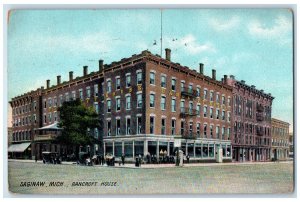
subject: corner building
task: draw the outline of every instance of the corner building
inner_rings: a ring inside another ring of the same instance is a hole
[[[166,60],[145,50],[140,54],[124,60],[104,69],[104,132],[103,136],[104,146],[104,153],[110,153],[119,158],[124,152],[128,160],[133,159],[136,155],[140,155],[144,156],[148,154],[159,156],[162,151],[170,155],[174,155],[174,143],[175,139],[180,139],[181,143],[181,149],[194,161],[214,161],[217,146],[223,148],[224,159],[231,160],[232,156],[231,141],[231,121],[232,87],[216,80],[216,73],[214,69],[211,77],[203,75],[203,64],[200,64],[198,72],[182,66],[180,64],[171,62],[171,50],[166,49]]]

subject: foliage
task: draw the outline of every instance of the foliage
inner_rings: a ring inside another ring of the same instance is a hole
[[[100,127],[100,121],[98,115],[92,107],[88,107],[83,104],[79,99],[73,101],[65,102],[62,105],[58,110],[60,113],[60,118],[59,127],[63,129],[61,135],[57,137],[56,141],[66,145],[74,145],[79,146],[79,145],[83,146],[92,144],[98,141],[92,135],[93,130],[89,130],[91,134],[88,133],[88,128],[92,129]]]

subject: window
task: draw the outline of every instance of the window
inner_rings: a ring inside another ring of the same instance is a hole
[[[96,113],[99,114],[99,109],[98,102],[94,102],[94,108]]]
[[[172,119],[171,126],[171,135],[175,135],[176,133],[176,120],[174,119]]]
[[[99,133],[98,128],[94,128],[94,137],[97,138],[98,138]]]
[[[82,89],[79,89],[79,96],[80,100],[83,100],[83,96]]]
[[[200,87],[197,87],[196,89],[197,93],[197,97],[200,97],[200,93],[201,91]]]
[[[68,102],[69,102],[69,93],[65,93],[65,101]]]
[[[128,74],[126,76],[126,87],[130,87],[131,85],[131,76],[132,75]]]
[[[131,96],[129,95],[127,96],[126,97],[126,110],[130,110],[131,108]]]
[[[220,96],[217,92],[216,99],[216,103],[219,103],[220,101]]]
[[[116,98],[116,111],[120,111],[121,106],[121,102],[120,98]]]
[[[141,134],[142,122],[141,117],[137,117],[137,134]]]
[[[121,126],[120,119],[116,119],[116,135],[120,135],[121,133],[121,127],[120,129]]]
[[[76,100],[76,95],[75,91],[72,91],[72,100]]]
[[[213,138],[213,125],[210,125],[210,138]]]
[[[98,97],[98,92],[99,92],[98,88],[98,84],[95,84],[94,87],[94,97]]]
[[[180,131],[182,137],[184,134],[185,128],[184,130],[185,121],[183,119],[181,122],[181,130]]]
[[[198,116],[200,116],[201,106],[198,104],[196,108],[197,117]]]
[[[171,108],[172,112],[176,112],[176,99],[172,99],[171,106]]]
[[[63,102],[63,95],[60,95],[59,98],[59,106],[62,106]]]
[[[204,124],[204,130],[203,128],[204,132],[204,138],[207,138],[207,124]]]
[[[50,99],[52,98],[48,99],[48,107],[52,107],[52,99]]]
[[[176,89],[176,79],[172,79],[171,84],[171,88],[174,92]]]
[[[162,75],[161,78],[161,87],[166,88],[166,76]]]
[[[203,115],[205,117],[207,117],[207,106],[204,106]]]
[[[107,100],[107,112],[110,113],[111,111],[111,100]]]
[[[137,108],[141,108],[142,106],[142,94],[140,93],[138,94],[137,95]]]
[[[185,91],[184,90],[184,88],[185,82],[182,81],[180,86],[181,88],[181,92]]]
[[[111,120],[107,120],[107,136],[111,136]]]
[[[204,93],[204,99],[207,99],[207,90],[205,88]]]
[[[164,118],[162,118],[161,123],[161,134],[164,135],[166,134],[166,119]]]
[[[202,124],[198,123],[196,125],[196,133],[198,138],[200,138],[200,129],[201,125]]]
[[[155,85],[155,73],[154,72],[150,72],[150,84]]]
[[[210,101],[212,102],[213,101],[214,93],[213,91],[210,91]]]
[[[137,84],[142,84],[142,72],[137,72]]]
[[[189,122],[189,136],[193,136],[193,122]]]
[[[117,77],[116,80],[116,90],[120,90],[121,85],[120,84],[120,77]]]
[[[51,124],[52,121],[52,113],[49,113],[48,115],[48,119]]]
[[[131,133],[131,120],[132,119],[128,118],[126,120],[126,135],[130,135]]]
[[[166,108],[166,98],[167,97],[163,96],[161,98],[161,110],[165,110]]]
[[[219,119],[220,117],[220,110],[218,108],[216,111],[216,119]]]
[[[33,106],[34,112],[37,108],[37,104],[35,100],[33,103]],[[15,109],[14,112],[15,114]]]
[[[44,108],[47,108],[47,102],[48,101],[44,100]],[[20,114],[21,114],[21,113],[20,112]]]
[[[110,93],[111,91],[111,80],[108,80],[107,83],[107,93]]]
[[[37,123],[36,114],[32,115],[34,116],[34,123],[36,124]]]
[[[225,104],[225,96],[222,96],[222,104],[226,105]]]
[[[225,111],[223,109],[222,114],[222,120],[225,120]]]
[[[54,97],[53,102],[53,103],[56,108],[57,104],[57,99],[58,98]]]
[[[194,85],[190,84],[188,89],[189,93],[193,93],[193,86]]]
[[[222,127],[222,138],[224,141],[225,137],[225,127]]]
[[[226,121],[230,122],[231,120],[231,114],[232,113],[228,112],[227,113],[228,120]]]
[[[193,103],[191,101],[189,104],[189,113],[192,114],[193,112]]]
[[[150,94],[150,107],[153,108],[155,107],[155,94]]]
[[[220,133],[219,135],[220,131],[220,127],[218,125],[216,128],[216,138],[219,139],[220,137]]]
[[[181,113],[185,113],[185,101],[182,100],[180,103],[180,105]]]
[[[150,118],[150,134],[154,134],[154,118],[152,115]]]
[[[227,103],[229,107],[231,104],[231,99],[232,98],[228,97],[228,100]]]
[[[86,94],[87,98],[90,98],[91,96],[90,87],[88,87],[90,86],[86,87]]]
[[[54,112],[54,121],[57,121],[57,112]]]
[[[210,118],[213,118],[213,108],[210,108]]]

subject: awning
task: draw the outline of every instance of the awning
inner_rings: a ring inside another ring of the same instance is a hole
[[[26,143],[14,144],[10,145],[8,149],[8,152],[23,152],[29,147],[31,143],[29,142],[30,143]]]
[[[39,130],[61,130],[63,129],[58,127],[58,122],[54,122],[53,124],[49,125],[43,127],[38,129]]]

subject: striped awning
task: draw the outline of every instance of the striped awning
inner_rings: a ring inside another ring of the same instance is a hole
[[[28,142],[30,143],[26,143],[14,144],[10,145],[8,149],[8,152],[20,152],[18,153],[22,152],[21,153],[25,151],[30,145],[32,143]]]

